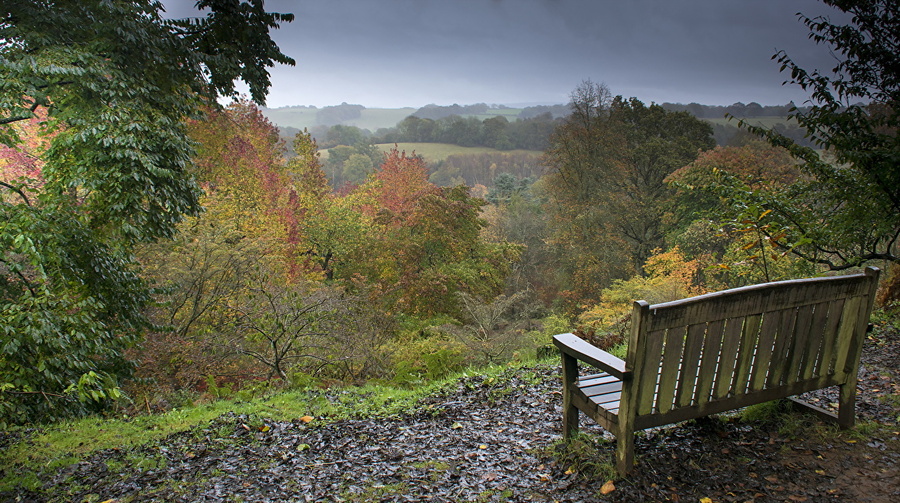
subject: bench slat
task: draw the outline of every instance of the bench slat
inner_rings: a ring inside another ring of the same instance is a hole
[[[600,384],[604,384],[621,380],[607,373],[599,373],[601,374],[596,374],[584,376],[579,378],[578,382],[578,386],[583,388],[584,387]]]
[[[810,325],[812,321],[813,309],[812,304],[798,308],[797,316],[792,344],[786,360],[786,370],[782,380],[783,384],[790,384],[799,380],[799,371],[802,360],[805,356],[808,343],[811,331]]]
[[[741,335],[740,346],[736,371],[732,389],[734,394],[741,394],[746,393],[750,371],[757,344],[761,319],[761,315],[751,315],[746,318]]]
[[[691,325],[688,329],[688,333],[685,343],[683,355],[683,361],[675,400],[676,406],[683,407],[691,404],[697,383],[697,375],[706,327],[706,323]]]
[[[844,299],[833,301],[829,309],[830,315],[823,336],[823,347],[822,354],[820,358],[820,374],[827,374],[834,371],[835,347],[837,343],[838,330],[843,316]]]
[[[799,372],[799,380],[807,380],[818,375],[817,370],[819,366],[818,360],[821,353],[823,340],[822,335],[828,320],[829,312],[830,302],[815,304],[809,339],[807,343],[806,351]]]
[[[622,381],[616,381],[610,383],[588,386],[583,386],[579,385],[579,387],[586,396],[591,397],[616,392],[620,392],[622,388]]]
[[[781,316],[781,320],[775,340],[771,361],[772,365],[766,378],[766,387],[773,387],[781,384],[781,380],[784,373],[784,363],[792,342],[796,318],[796,308],[780,310]]]
[[[758,391],[763,388],[767,376],[772,358],[775,339],[777,334],[777,330],[781,323],[783,311],[776,311],[778,312],[765,313],[754,360],[753,369],[751,373],[749,387],[749,391]]]
[[[659,387],[656,399],[656,409],[661,412],[667,412],[673,408],[675,390],[678,380],[678,376],[682,359],[682,354],[685,338],[685,331],[684,327],[669,329],[666,334],[662,365],[660,370]]]
[[[665,336],[665,331],[655,331],[647,334],[646,337],[644,361],[640,368],[640,375],[636,378],[638,398],[637,401],[637,414],[646,414],[651,412],[655,404],[655,398],[658,391],[658,386],[662,356],[663,341]]]
[[[701,404],[709,401],[717,372],[723,335],[725,320],[716,320],[708,325],[704,344],[702,360],[700,365],[698,382],[696,394],[697,403]]]
[[[852,370],[848,367],[850,362],[849,356],[851,344],[854,342],[853,333],[856,329],[855,325],[859,316],[859,312],[865,310],[865,303],[862,297],[855,297],[845,302],[842,322],[839,330],[837,356],[835,363],[835,372],[848,372]]]
[[[715,399],[721,399],[731,393],[731,386],[734,379],[734,373],[737,361],[737,356],[744,320],[741,318],[733,318],[726,321],[725,333],[724,333],[718,373],[717,374],[713,397]]]

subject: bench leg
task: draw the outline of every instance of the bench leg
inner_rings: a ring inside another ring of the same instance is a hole
[[[579,428],[579,410],[571,402],[570,394],[565,390],[563,401],[563,434],[564,438],[569,438],[578,432]]]
[[[633,469],[634,463],[634,432],[629,430],[623,431],[621,429],[616,434],[617,443],[616,456],[616,466],[617,472],[620,477],[624,477]]]
[[[576,359],[563,353],[562,358],[563,396],[563,434],[564,438],[569,438],[574,434],[578,432],[579,418],[579,410],[573,405],[571,390],[576,384],[578,373],[577,363]]]
[[[853,427],[855,423],[855,405],[857,390],[856,381],[849,382],[840,386],[839,406],[838,415],[838,423],[841,428],[845,429],[849,429]]]

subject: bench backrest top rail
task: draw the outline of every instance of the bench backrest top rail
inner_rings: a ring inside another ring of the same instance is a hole
[[[708,322],[784,309],[796,308],[808,304],[868,295],[872,282],[872,278],[877,278],[878,270],[870,267],[864,273],[851,275],[791,280],[752,285],[649,306],[651,314],[652,324],[646,327],[647,331],[691,324],[692,320],[700,320]]]

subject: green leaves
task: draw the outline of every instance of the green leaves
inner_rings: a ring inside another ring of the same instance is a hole
[[[858,2],[824,1],[853,17],[847,25],[833,24],[828,18],[799,16],[809,29],[811,40],[827,46],[838,61],[830,73],[807,72],[782,51],[774,56],[783,71],[790,71],[791,82],[810,92],[812,106],[805,114],[793,109],[792,115],[824,152],[802,147],[775,131],[744,125],[746,129],[762,136],[773,145],[785,147],[799,163],[807,178],[791,188],[791,197],[785,198],[779,194],[760,192],[757,199],[775,211],[774,215],[789,231],[790,240],[796,244],[791,251],[801,258],[834,270],[857,267],[871,260],[900,261],[896,246],[900,228],[900,172],[897,168],[900,146],[897,128],[900,123],[900,63],[896,49],[900,32],[900,6],[891,0],[867,0]]]
[[[198,2],[212,13],[196,21],[164,21],[160,16],[161,4],[154,1],[59,0],[50,2],[26,0],[4,3],[0,28],[0,138],[3,155],[27,156],[39,183],[28,182],[17,172],[0,163],[0,393],[0,421],[37,421],[90,411],[118,397],[118,380],[130,376],[132,368],[124,355],[148,325],[144,312],[150,296],[130,252],[135,244],[172,236],[183,217],[200,213],[200,190],[193,178],[191,160],[194,153],[184,119],[199,116],[205,103],[213,102],[219,92],[233,93],[235,77],[249,82],[254,99],[261,101],[270,83],[265,68],[277,62],[292,63],[268,37],[268,30],[293,17],[263,12],[261,1],[213,0]],[[238,46],[219,46],[227,33]],[[31,129],[18,127],[26,122],[39,124]]]

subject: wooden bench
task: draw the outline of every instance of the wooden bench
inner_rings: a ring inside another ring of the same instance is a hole
[[[618,474],[624,475],[634,467],[634,431],[713,414],[832,386],[841,388],[838,415],[800,401],[801,405],[848,428],[853,426],[857,370],[880,271],[870,267],[863,274],[784,281],[743,287],[655,305],[640,301],[634,303],[627,354],[624,361],[571,334],[554,335],[554,343],[562,352],[563,382],[563,431],[566,439],[577,431],[579,409],[617,437],[616,461]],[[579,375],[579,361],[600,369],[601,373]]]

